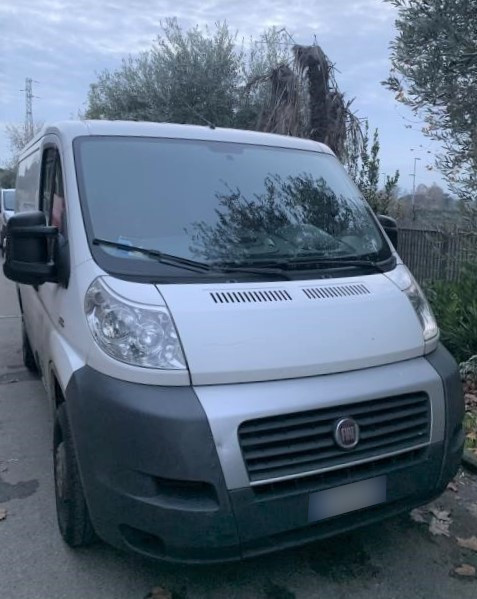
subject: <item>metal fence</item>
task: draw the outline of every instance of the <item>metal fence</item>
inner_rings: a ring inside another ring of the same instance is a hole
[[[453,233],[429,230],[407,229],[399,229],[399,246],[398,251],[403,260],[419,282],[438,280],[444,280],[451,281],[459,279],[463,265],[471,263],[477,263],[477,234],[473,233],[457,231]]]

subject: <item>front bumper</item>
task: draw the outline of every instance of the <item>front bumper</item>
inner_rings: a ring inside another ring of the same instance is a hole
[[[457,470],[463,448],[463,401],[457,366],[446,350],[441,347],[427,359],[441,377],[445,394],[446,418],[444,438],[403,458],[398,456],[365,464],[350,471],[346,482],[352,482],[383,474],[387,475],[387,503],[312,524],[307,523],[309,493],[342,484],[342,474],[317,475],[258,487],[233,488],[227,483],[219,455],[224,452],[214,439],[207,416],[194,390],[189,387],[161,387],[135,384],[111,378],[85,367],[74,374],[66,391],[66,403],[72,427],[85,494],[93,524],[99,536],[113,545],[165,560],[188,562],[228,561],[279,549],[326,537],[377,521],[427,502],[442,492]]]

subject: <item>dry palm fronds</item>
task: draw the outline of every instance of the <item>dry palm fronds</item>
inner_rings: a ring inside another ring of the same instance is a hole
[[[282,63],[265,75],[255,78],[248,83],[246,90],[265,84],[270,86],[269,99],[259,118],[258,129],[271,132],[304,137],[325,143],[343,160],[352,155],[359,154],[363,139],[359,120],[351,110],[352,101],[346,100],[344,95],[340,91],[335,79],[333,66],[319,45],[308,46],[294,45],[292,51],[294,60],[289,64]]]

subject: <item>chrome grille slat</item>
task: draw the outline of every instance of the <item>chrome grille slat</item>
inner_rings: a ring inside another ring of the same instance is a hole
[[[317,471],[341,464],[343,468],[351,466],[354,461],[386,455],[394,451],[411,450],[429,443],[431,415],[429,399],[425,393],[415,393],[401,396],[371,400],[348,405],[268,417],[242,423],[238,431],[240,445],[251,482],[264,481],[284,476],[302,475],[308,471]],[[335,444],[333,434],[335,421],[343,417],[353,417],[360,426],[361,436],[357,447],[349,451],[342,449]]]
[[[354,467],[358,468],[364,463],[379,464],[380,460],[396,454],[403,455],[407,453],[411,453],[417,449],[424,447],[424,444],[409,449],[401,444],[401,446],[390,447],[387,452],[383,454],[381,450],[375,450],[365,458],[356,458],[354,462],[349,462],[343,465],[340,457],[331,461],[324,472],[319,465],[311,463],[305,472],[302,465],[278,469],[274,470],[272,474],[265,479],[261,473],[257,471],[254,478],[250,481],[254,485],[259,485],[274,481],[277,479],[290,479],[297,477],[305,476],[307,472],[314,474],[323,472],[324,476],[328,472],[333,472],[335,475],[337,471],[347,472],[352,471]],[[336,485],[344,484],[338,480]]]

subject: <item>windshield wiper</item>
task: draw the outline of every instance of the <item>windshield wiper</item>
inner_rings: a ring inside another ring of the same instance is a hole
[[[305,258],[287,261],[280,260],[272,261],[267,261],[267,264],[273,265],[290,271],[294,266],[305,265],[309,266],[311,268],[332,267],[362,267],[369,268],[381,273],[385,272],[381,265],[374,261],[362,259],[337,259],[315,258]]]
[[[98,238],[94,238],[91,242],[95,245],[103,245],[130,252],[138,252],[157,260],[162,263],[174,266],[178,266],[192,270],[199,271],[206,271],[210,270],[209,265],[196,261],[165,253],[159,250],[144,248],[124,243]]]
[[[291,278],[287,272],[283,268],[279,267],[259,267],[261,266],[253,267],[231,266],[224,264],[223,265],[217,264],[215,267],[211,265],[211,269],[221,272],[230,274],[231,273],[239,273],[261,275],[268,275],[277,276],[285,279],[290,281]]]
[[[158,250],[145,248],[115,241],[98,238],[94,238],[91,242],[95,245],[103,245],[130,252],[138,252],[143,254],[164,264],[180,267],[198,272],[231,273],[238,273],[258,275],[271,275],[280,277],[289,280],[290,278],[286,272],[280,268],[260,268],[262,267],[253,268],[215,264],[217,265],[209,264],[169,254]]]
[[[351,266],[360,267],[371,268],[383,274],[384,270],[377,262],[371,260],[359,259],[311,259],[309,260],[300,260],[296,262],[301,263],[316,263],[319,267],[324,266],[332,266],[342,267]]]

